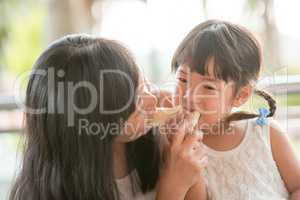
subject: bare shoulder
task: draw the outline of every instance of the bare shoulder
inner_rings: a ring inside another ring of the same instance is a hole
[[[300,164],[299,159],[289,138],[287,132],[282,129],[278,122],[271,120],[270,125],[270,136],[272,151],[273,156],[278,168],[281,175],[284,181],[289,192],[292,192],[300,188]]]
[[[273,154],[278,152],[287,148],[291,148],[292,146],[286,130],[285,132],[278,122],[274,120],[270,120],[269,126],[270,138],[272,150]]]
[[[288,148],[292,147],[292,145],[288,136],[288,135],[287,131],[284,130],[278,122],[274,120],[270,120],[269,126],[270,136],[271,145],[273,153],[277,149],[283,149],[283,147],[288,147]]]

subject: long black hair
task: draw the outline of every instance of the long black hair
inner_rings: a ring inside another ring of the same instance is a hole
[[[80,121],[84,120],[90,124],[100,124],[104,127],[108,127],[107,131],[115,127],[108,126],[113,123],[121,126],[121,122],[126,120],[135,109],[135,99],[139,76],[137,67],[129,51],[116,41],[84,35],[71,35],[58,40],[52,44],[43,52],[34,65],[32,74],[30,76],[26,93],[25,132],[25,140],[22,164],[19,174],[9,196],[11,200],[68,200],[80,199],[111,200],[120,199],[113,173],[113,165],[112,142],[117,134],[108,134],[101,131],[96,133],[93,127],[82,129]],[[137,170],[139,177],[138,183],[144,193],[154,188],[159,174],[159,152],[155,134],[150,133],[134,141],[126,144],[127,164]],[[78,112],[89,106],[96,94],[97,100],[93,108],[87,112]],[[126,108],[116,113],[102,113],[101,108],[107,110],[116,110],[129,103]],[[98,75],[105,70],[117,70],[122,73],[106,73],[102,76]],[[74,89],[73,93],[69,94],[70,88]],[[89,90],[91,86],[96,90]],[[131,85],[126,77],[131,80]]]
[[[227,82],[232,80],[235,84],[235,91],[237,92],[239,88],[251,83],[257,81],[262,67],[262,59],[261,46],[252,33],[242,26],[221,20],[208,20],[198,25],[192,29],[179,45],[173,56],[172,63],[172,69],[175,70],[182,64],[187,64],[193,70],[203,75],[208,73],[207,64],[212,57],[214,60],[214,75],[218,78]],[[255,89],[254,92],[265,99],[268,103],[270,112],[268,117],[272,117],[276,110],[276,102],[272,96],[265,91],[257,89]],[[232,121],[253,118],[258,116],[259,114],[240,111],[227,116],[225,120],[226,124],[230,123]]]

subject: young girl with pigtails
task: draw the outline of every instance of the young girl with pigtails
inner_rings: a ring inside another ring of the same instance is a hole
[[[198,122],[198,128],[204,133],[203,140],[203,153],[208,157],[208,164],[203,169],[202,178],[190,190],[189,196],[194,197],[199,196],[199,199],[230,200],[250,199],[260,200],[273,199],[300,199],[300,164],[286,134],[271,117],[276,113],[276,101],[266,92],[255,87],[255,83],[258,81],[262,65],[262,54],[260,45],[253,35],[244,27],[224,21],[214,20],[209,20],[195,27],[183,40],[175,52],[172,63],[172,68],[176,73],[176,78],[178,82],[176,86],[176,94],[184,108],[192,112],[197,111],[202,114]],[[233,113],[232,108],[238,108],[250,99],[253,93],[258,95],[267,101],[269,108],[259,108],[258,113],[253,113],[241,111]],[[207,187],[203,190],[203,184]]]

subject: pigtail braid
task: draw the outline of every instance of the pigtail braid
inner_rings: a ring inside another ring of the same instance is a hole
[[[240,112],[233,113],[225,118],[224,122],[225,122],[227,128],[229,126],[230,122],[235,121],[237,121],[245,119],[249,119],[254,118],[259,116],[259,114],[252,113],[244,111],[240,111]],[[265,91],[257,89],[256,90],[255,88],[254,93],[263,98],[268,102],[270,112],[267,117],[271,117],[275,114],[276,108],[276,102],[274,98],[270,94]]]
[[[259,96],[263,97],[268,103],[269,107],[269,111],[270,111],[269,115],[266,117],[271,117],[275,114],[276,108],[276,102],[274,98],[271,96],[273,95],[271,95],[265,91],[256,89],[256,90],[253,92]]]

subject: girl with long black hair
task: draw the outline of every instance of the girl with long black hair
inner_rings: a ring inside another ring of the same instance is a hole
[[[62,38],[50,45],[37,60],[30,76],[26,93],[25,128],[25,139],[23,159],[21,168],[10,195],[10,200],[71,200],[78,199],[82,200],[151,199],[183,199],[191,186],[197,182],[198,177],[205,162],[199,148],[199,136],[191,134],[187,135],[184,126],[189,126],[190,120],[185,120],[172,138],[166,151],[166,157],[163,167],[161,163],[161,154],[159,136],[150,125],[144,122],[151,121],[156,108],[157,98],[151,94],[131,55],[127,49],[115,41],[83,35],[73,35]]]

